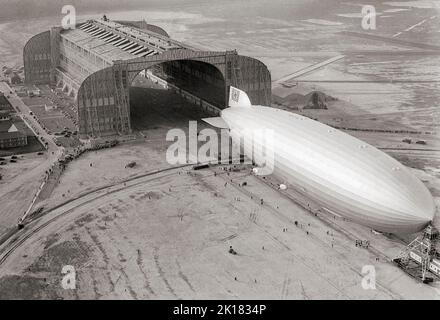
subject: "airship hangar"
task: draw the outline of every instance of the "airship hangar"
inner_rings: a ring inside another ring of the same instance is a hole
[[[23,54],[26,82],[34,84],[48,84],[60,87],[75,99],[78,109],[78,124],[80,137],[85,138],[130,134],[132,130],[130,118],[130,87],[132,82],[139,73],[147,69],[153,69],[167,80],[168,84],[182,95],[189,94],[198,98],[197,103],[204,109],[215,113],[226,107],[229,86],[240,88],[248,93],[254,104],[270,105],[271,93],[271,76],[267,67],[260,60],[240,55],[235,51],[205,51],[180,42],[170,38],[166,31],[159,27],[142,21],[111,21],[104,17],[100,20],[91,20],[77,24],[74,28],[55,27],[34,36],[25,45]]]

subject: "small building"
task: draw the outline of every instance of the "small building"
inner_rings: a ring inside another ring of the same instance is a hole
[[[21,84],[23,82],[21,78],[17,73],[13,72],[13,73],[9,75],[9,84],[14,85]]]
[[[4,149],[17,147],[26,146],[28,143],[27,139],[27,135],[19,131],[13,122],[9,120],[0,121],[0,149]]]
[[[11,108],[11,106],[8,100],[4,95],[3,93],[0,93],[0,110],[3,110]]]
[[[10,120],[11,116],[11,114],[15,113],[15,111],[10,103],[6,97],[1,93],[0,94],[0,120]]]
[[[57,107],[57,106],[53,104],[47,104],[46,102],[45,107],[45,111],[47,112],[52,111],[58,108]]]
[[[28,97],[41,97],[41,91],[38,89],[34,89],[36,90],[29,90],[27,91]]]
[[[13,73],[13,69],[5,66],[2,70],[3,70],[3,74],[6,76],[8,76],[12,74]]]
[[[9,111],[8,110],[4,110],[0,109],[0,121],[2,121],[11,120],[11,116]]]

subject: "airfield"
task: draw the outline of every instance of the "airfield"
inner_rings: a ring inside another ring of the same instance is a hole
[[[172,166],[165,161],[165,153],[171,142],[165,141],[165,134],[172,128],[187,129],[189,120],[199,120],[206,115],[183,99],[139,78],[134,84],[132,96],[137,98],[132,139],[109,149],[87,152],[70,163],[33,209],[43,208],[47,214],[31,216],[25,228],[6,240],[0,250],[0,298],[13,299],[368,299],[439,299],[440,284],[424,285],[408,276],[390,262],[416,235],[394,236],[375,233],[371,230],[326,213],[295,190],[279,191],[281,181],[253,176],[250,164],[218,164],[202,170],[194,170],[192,165]],[[260,58],[270,67],[274,79],[273,94],[285,103],[272,106],[300,113],[338,128],[381,149],[411,168],[430,190],[436,202],[440,206],[440,154],[438,134],[438,74],[432,68],[438,61],[438,53],[392,43],[343,36],[337,44],[325,39],[331,34],[344,31],[344,26],[319,20],[288,22],[261,18],[254,29],[241,28],[248,19],[219,31],[220,21],[206,19],[182,28],[168,21],[168,28],[174,36],[211,50],[235,47],[242,53]],[[54,155],[49,152],[42,155],[24,154],[19,162],[4,169],[0,189],[0,234],[11,231],[26,209]],[[328,103],[328,110],[298,110],[298,98],[313,91],[319,91],[337,99]],[[60,286],[64,265],[73,265],[77,273],[77,289],[67,291]],[[31,32],[22,27],[17,42],[7,49],[2,63],[10,64],[16,61],[21,44]],[[376,272],[376,290],[362,289],[363,266],[374,265]],[[301,77],[291,77],[296,71],[341,55],[346,56]],[[400,20],[387,31],[390,37],[425,18],[419,10],[404,28]],[[406,80],[404,74],[424,81],[413,83],[387,81],[391,77]],[[431,30],[438,25],[439,16],[425,22],[422,27]],[[403,39],[409,41],[421,31],[416,28],[402,34]],[[4,31],[0,45],[3,51],[13,35]],[[355,240],[369,240],[369,248],[356,247]],[[35,24],[42,29],[53,22],[49,19]],[[427,144],[404,143],[406,138]],[[390,55],[396,48],[403,52],[400,56]],[[27,100],[29,108],[45,114]],[[126,164],[135,161],[137,166],[127,169]],[[238,254],[234,256],[228,252],[231,245]],[[283,79],[292,86],[283,86],[278,80]],[[381,16],[405,14],[397,11]],[[198,121],[199,130],[208,126]],[[184,15],[178,21],[192,20]],[[433,224],[440,227],[438,215]],[[204,33],[195,32],[205,26]],[[343,17],[335,15],[335,21]]]
[[[221,165],[195,171],[190,164],[175,168],[165,163],[164,154],[170,143],[162,139],[167,131],[177,125],[183,128],[189,121],[202,116],[190,106],[175,110],[182,104],[164,106],[163,99],[170,99],[166,90],[145,90],[153,104],[134,124],[146,137],[108,149],[87,153],[70,164],[49,198],[37,205],[55,209],[50,213],[32,221],[22,234],[11,239],[13,252],[1,266],[1,297],[5,298],[108,299],[116,298],[131,299],[201,298],[236,299],[380,299],[437,298],[435,287],[421,285],[389,262],[404,246],[407,239],[375,234],[368,229],[322,212],[302,195],[290,190],[281,192],[277,189],[280,182],[268,177],[264,179],[251,174],[252,166],[247,164]],[[72,264],[77,269],[78,287],[74,292],[60,288],[61,267]],[[362,269],[366,265],[376,266],[377,290],[364,290],[361,285]],[[440,190],[438,179],[416,168],[415,173],[426,182],[431,190]],[[370,240],[369,249],[355,247],[355,239]],[[129,161],[137,161],[134,168],[125,168]],[[237,255],[228,254],[230,245],[237,251]],[[393,138],[388,136],[388,146],[393,146]]]

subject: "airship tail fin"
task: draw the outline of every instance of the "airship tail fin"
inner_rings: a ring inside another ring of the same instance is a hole
[[[228,102],[229,107],[248,107],[252,106],[251,102],[247,94],[243,91],[234,87],[230,86],[229,99],[229,104]]]
[[[229,129],[229,127],[227,123],[220,117],[213,117],[209,118],[203,118],[202,120],[207,123],[217,128],[225,129]]]

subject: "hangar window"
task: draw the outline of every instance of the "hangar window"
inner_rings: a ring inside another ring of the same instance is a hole
[[[122,82],[123,86],[126,86],[127,84],[127,75],[126,71],[122,71]]]

